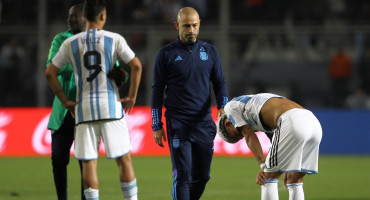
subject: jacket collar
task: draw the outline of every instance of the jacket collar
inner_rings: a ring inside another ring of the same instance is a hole
[[[179,36],[175,42],[176,44],[177,45],[187,50],[193,50],[198,46],[199,42],[198,38],[196,41],[197,42],[195,42],[191,44],[184,44],[179,38]]]

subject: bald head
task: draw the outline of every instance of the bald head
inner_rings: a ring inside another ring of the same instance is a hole
[[[185,18],[190,16],[197,17],[199,20],[199,16],[198,13],[194,8],[190,7],[185,7],[181,9],[180,10],[178,13],[177,18],[177,22],[180,22],[182,18]]]
[[[182,42],[187,44],[196,42],[197,36],[199,32],[200,21],[199,16],[197,12],[194,8],[188,7],[184,7],[179,11],[177,16],[177,20],[175,23],[176,28],[179,32],[179,37]]]

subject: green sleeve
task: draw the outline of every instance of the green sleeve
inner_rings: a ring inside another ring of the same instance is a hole
[[[48,58],[47,60],[46,67],[48,67],[51,62],[52,58],[56,55],[63,41],[60,40],[60,34],[59,34],[55,36],[51,44],[51,46],[49,50]]]
[[[47,58],[46,68],[50,64],[55,55],[57,54],[60,47],[65,40],[74,35],[71,32],[67,31],[66,32],[60,33],[55,36],[51,44],[51,46],[49,50],[48,59]]]
[[[74,101],[76,98],[76,88],[73,74],[72,65],[67,65],[58,72],[58,79],[62,87],[68,98]],[[52,111],[47,127],[51,130],[58,130],[63,123],[65,116],[68,111],[62,104],[59,99],[55,97],[53,102]],[[54,57],[57,53],[64,40],[73,35],[70,32],[66,31],[55,36],[51,44],[47,61],[47,67],[51,62]]]

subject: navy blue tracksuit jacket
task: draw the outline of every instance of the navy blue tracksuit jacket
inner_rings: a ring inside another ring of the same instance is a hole
[[[173,176],[174,180],[172,193],[173,199],[199,199],[209,178],[211,161],[213,154],[213,142],[216,132],[216,127],[211,116],[211,81],[216,98],[218,108],[223,108],[228,101],[226,84],[219,56],[217,51],[214,46],[206,42],[199,40],[192,44],[183,44],[178,38],[177,40],[161,48],[156,57],[153,74],[152,97],[152,126],[153,130],[158,130],[162,128],[162,106],[164,105],[166,109],[167,134],[173,167]]]

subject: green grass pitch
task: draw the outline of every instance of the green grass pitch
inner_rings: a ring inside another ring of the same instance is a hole
[[[304,191],[307,200],[370,200],[370,189],[369,185],[370,175],[370,156],[334,156],[324,155],[319,157],[319,174],[305,177]],[[52,175],[51,161],[49,157],[0,157],[0,200],[56,200],[55,190]],[[253,157],[220,157],[216,156],[213,160],[210,180],[203,195],[202,200],[229,200],[260,199],[260,187],[254,182],[259,167]],[[139,200],[171,200],[171,191],[172,177],[170,157],[132,157],[137,177],[139,190]],[[118,170],[113,159],[109,160],[104,157],[100,157],[98,169],[100,185],[100,199],[118,200],[123,198],[118,181]],[[80,193],[79,189],[80,179],[77,161],[72,157],[68,169],[68,188],[70,200],[78,200]],[[288,199],[288,191],[284,188],[282,178],[279,183],[279,191],[280,199]]]

